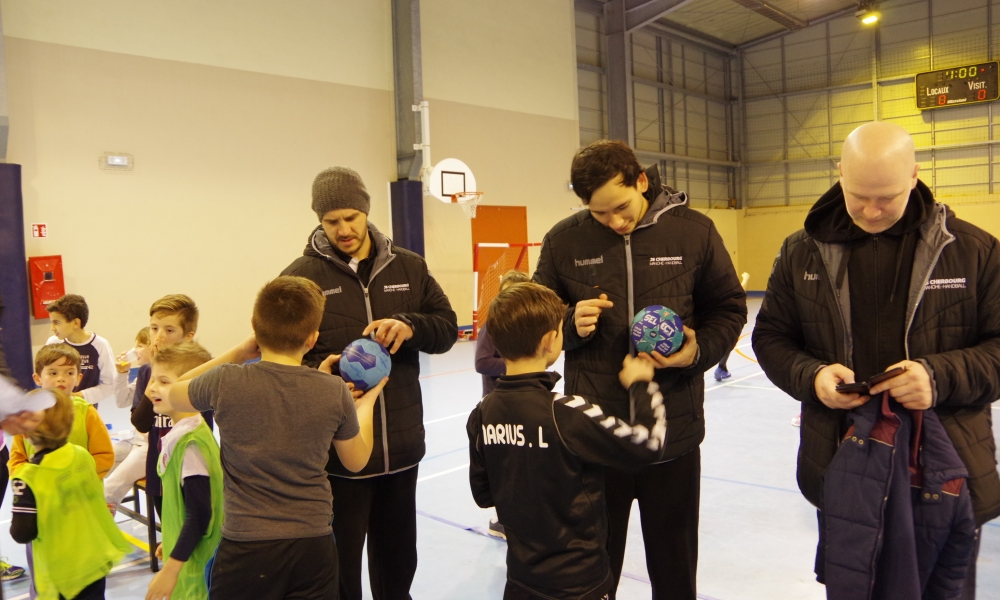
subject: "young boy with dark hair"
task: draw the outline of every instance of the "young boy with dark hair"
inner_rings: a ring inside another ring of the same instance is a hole
[[[506,364],[506,374],[500,377],[495,391],[485,397],[471,414],[466,427],[470,443],[470,484],[475,501],[483,508],[495,506],[506,531],[508,578],[504,599],[561,599],[594,600],[606,598],[614,583],[607,546],[608,532],[602,464],[635,470],[660,459],[666,442],[667,427],[661,393],[653,381],[653,366],[646,360],[626,356],[618,379],[629,395],[633,420],[627,421],[606,414],[596,400],[551,392],[560,375],[546,371],[559,357],[563,343],[562,320],[567,308],[551,290],[533,283],[521,283],[502,291],[490,305],[487,321],[495,344]]]
[[[116,394],[115,384],[116,376],[115,359],[109,341],[85,329],[89,320],[89,308],[84,298],[75,294],[67,294],[46,306],[50,318],[52,335],[45,344],[67,343],[80,354],[80,381],[72,391],[83,397],[89,404],[96,404]]]
[[[183,375],[169,390],[169,403],[178,411],[214,410],[220,428],[224,474],[224,519],[222,537],[211,572],[210,596],[215,600],[242,599],[274,600],[290,597],[315,600],[338,597],[338,551],[332,530],[332,494],[325,470],[332,445],[345,467],[356,473],[368,463],[372,448],[373,407],[387,377],[355,401],[344,380],[330,374],[340,355],[330,355],[317,370],[301,365],[302,357],[316,344],[326,301],[319,286],[306,278],[282,276],[261,288],[253,309],[252,326],[256,335],[220,356]],[[261,362],[240,364],[258,356]]]
[[[154,413],[152,402],[145,394],[151,375],[151,364],[141,366],[135,381],[135,394],[132,405],[131,422],[138,432],[147,434],[146,467],[145,471],[146,491],[153,499],[157,510],[161,511],[162,495],[156,463],[161,439],[168,434],[172,426],[172,422],[168,415]],[[150,342],[149,351],[150,357],[154,358],[159,351],[169,346],[193,339],[198,326],[199,310],[193,299],[183,294],[171,294],[161,298],[152,304],[149,311],[150,316],[149,335]],[[106,499],[110,507],[118,504],[133,482],[116,479],[115,486],[107,486]],[[213,425],[211,412],[205,415],[209,428]]]
[[[168,394],[170,387],[185,373],[211,360],[210,354],[196,342],[184,342],[161,349],[152,362],[152,371],[147,393],[157,414],[164,414],[172,420],[173,428],[162,438],[157,465],[162,484],[163,496],[162,541],[155,554],[165,561],[161,570],[155,575],[148,588],[146,600],[168,600],[172,597],[188,600],[208,600],[205,570],[220,542],[223,517],[223,478],[218,443],[201,414],[177,410],[169,403]]]
[[[34,563],[32,569],[33,584],[39,598],[46,600],[60,599],[95,600],[104,598],[105,578],[112,568],[130,548],[105,507],[93,457],[84,448],[69,442],[78,410],[69,393],[53,387],[50,391],[56,398],[56,405],[44,411],[44,421],[28,436],[38,452],[13,475],[12,488],[14,499],[10,533],[15,542],[33,545]]]
[[[484,397],[496,388],[498,378],[506,373],[506,367],[503,359],[497,350],[484,323],[479,329],[476,347],[475,362],[475,370],[482,375],[482,396]],[[500,292],[517,283],[524,283],[530,281],[528,274],[518,270],[510,270],[504,274],[501,279],[499,288]],[[503,526],[496,517],[495,513],[490,520],[487,531],[490,536],[500,539],[506,539]]]

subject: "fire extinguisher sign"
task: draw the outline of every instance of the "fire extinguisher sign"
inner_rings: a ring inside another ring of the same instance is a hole
[[[48,236],[46,223],[32,223],[31,227],[32,229],[32,238],[47,238]]]

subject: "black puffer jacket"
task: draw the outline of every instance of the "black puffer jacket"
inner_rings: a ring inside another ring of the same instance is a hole
[[[389,381],[375,406],[373,449],[369,463],[357,474],[345,470],[332,448],[328,468],[330,474],[347,477],[362,477],[391,473],[412,467],[420,461],[425,451],[421,388],[419,384],[419,352],[444,353],[452,347],[457,338],[457,319],[444,292],[429,272],[423,257],[396,246],[369,223],[372,244],[377,246],[369,284],[365,287],[355,272],[334,251],[321,226],[311,233],[303,255],[283,271],[281,275],[293,275],[307,278],[319,284],[327,299],[318,342],[304,358],[303,363],[314,367],[329,355],[341,353],[348,343],[361,337],[362,332],[371,321],[386,318],[397,318],[410,323],[414,333],[392,357],[392,369]]]
[[[935,410],[969,473],[968,484],[978,525],[1000,515],[1000,479],[997,472],[990,404],[1000,396],[1000,247],[995,237],[956,217],[946,205],[933,203],[931,191],[920,181],[910,200],[932,204],[919,230],[904,315],[906,358],[924,363],[933,380]],[[786,238],[775,263],[753,334],[753,347],[761,366],[774,384],[803,403],[797,476],[800,489],[809,501],[819,506],[823,473],[833,458],[845,430],[846,411],[829,409],[816,398],[813,387],[814,374],[824,365],[839,363],[851,368],[854,354],[851,321],[850,277],[843,275],[840,290],[833,289],[847,244],[817,241],[809,219],[806,228]],[[838,183],[812,209],[825,209],[838,202],[843,207],[843,196]]]
[[[566,393],[597,397],[611,414],[628,420],[628,397],[617,380],[623,359],[632,350],[629,333],[632,319],[637,311],[649,305],[663,305],[673,309],[696,334],[700,352],[696,363],[687,369],[657,369],[655,379],[664,395],[671,432],[663,460],[673,459],[697,447],[705,437],[703,373],[733,348],[746,321],[746,297],[721,238],[710,219],[687,207],[687,194],[661,188],[655,166],[646,171],[651,183],[646,194],[651,206],[633,233],[625,237],[596,221],[588,211],[582,211],[558,223],[546,234],[533,280],[554,290],[569,306],[564,324]],[[602,313],[597,330],[584,340],[577,335],[573,319],[574,306],[581,300],[597,298],[603,292],[615,305]]]

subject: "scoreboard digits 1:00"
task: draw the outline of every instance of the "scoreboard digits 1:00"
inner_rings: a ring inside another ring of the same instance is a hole
[[[998,82],[998,61],[944,69],[917,74],[915,80],[917,107],[922,110],[957,106],[997,100],[1000,96],[1000,86]]]

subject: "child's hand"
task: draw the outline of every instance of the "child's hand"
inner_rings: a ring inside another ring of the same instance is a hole
[[[318,370],[328,374],[333,374],[333,365],[338,364],[341,357],[341,354],[332,354],[322,361],[322,363],[318,366]]]
[[[655,350],[651,354],[643,352],[637,355],[651,364],[656,368],[686,368],[693,365],[698,355],[698,344],[696,338],[696,331],[686,326],[683,326],[684,338],[684,342],[681,348],[676,352],[668,356],[664,356]]]
[[[250,360],[261,357],[260,349],[254,335],[252,335],[236,346],[230,351],[234,354],[232,362],[239,364],[243,364]]]
[[[318,370],[333,375],[333,365],[338,364],[342,355],[338,354],[331,354],[318,366]],[[356,401],[358,399],[365,393],[360,390],[356,390],[353,383],[344,381],[351,392],[352,396]]]
[[[130,368],[130,362],[118,360],[115,364],[116,369],[119,374],[125,374],[129,372]]]
[[[10,435],[25,435],[35,430],[40,425],[44,418],[44,411],[37,412],[23,411],[15,414],[10,415],[0,423],[0,427]]]
[[[154,554],[155,554],[156,558],[162,561],[163,559],[163,546],[161,542],[160,544],[158,544]]]
[[[646,381],[647,382],[652,381],[654,374],[654,368],[651,362],[638,357],[626,356],[623,362],[623,367],[619,374],[619,380],[625,388],[629,388],[633,383]]]
[[[355,396],[355,402],[356,408],[360,410],[363,407],[369,404],[373,406],[375,401],[385,386],[388,380],[388,377],[384,377],[378,384],[361,394],[360,397]],[[352,385],[352,395],[357,394],[354,390]]]
[[[184,563],[171,558],[164,563],[163,568],[154,577],[150,583],[145,598],[147,600],[169,600],[171,597],[177,582],[179,572]],[[158,547],[157,554],[162,554]]]

